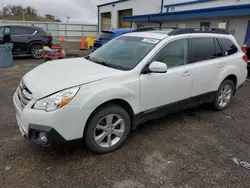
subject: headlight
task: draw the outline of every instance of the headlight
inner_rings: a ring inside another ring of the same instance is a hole
[[[62,107],[66,105],[71,101],[78,91],[80,87],[76,87],[68,89],[67,89],[54,94],[50,96],[49,96],[37,101],[34,106],[33,108],[36,109],[49,111],[53,111]]]

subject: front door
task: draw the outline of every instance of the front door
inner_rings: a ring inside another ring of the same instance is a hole
[[[191,95],[191,91],[193,78],[193,73],[188,62],[188,43],[187,39],[179,39],[169,43],[161,49],[159,53],[154,57],[152,61],[157,61],[161,62],[166,63],[168,67],[168,71],[165,73],[156,73],[140,74],[140,108],[141,114],[140,119],[147,119],[153,116],[157,116],[163,114],[183,108],[189,103],[189,99]]]

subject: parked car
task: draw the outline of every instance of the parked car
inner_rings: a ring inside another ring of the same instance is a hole
[[[40,65],[26,74],[23,78],[13,97],[17,121],[22,134],[36,143],[46,146],[54,145],[77,139],[83,139],[90,150],[99,153],[110,152],[120,147],[126,140],[131,130],[135,129],[137,125],[152,119],[158,118],[170,113],[199,105],[203,103],[212,103],[216,110],[223,110],[227,108],[236,92],[245,82],[247,75],[246,55],[241,50],[234,37],[224,30],[217,30],[176,29],[160,31],[134,32],[123,35],[111,41],[95,52],[85,58],[68,59],[53,61]]]
[[[102,46],[111,40],[121,35],[134,31],[136,29],[130,28],[121,28],[119,29],[107,30],[103,30],[101,33],[94,42],[93,51],[94,51]]]
[[[28,54],[30,54],[33,58],[38,59],[42,57],[41,54],[41,50],[43,46],[51,46],[52,40],[52,36],[43,29],[39,27],[29,26],[21,26],[12,25],[8,26],[0,26],[0,43],[13,43],[13,55]]]
[[[250,59],[249,61],[250,57],[250,40],[248,40],[248,42],[244,45],[242,46],[242,50],[245,54],[246,52],[246,54],[248,58],[248,66],[247,67],[249,71],[250,69]]]

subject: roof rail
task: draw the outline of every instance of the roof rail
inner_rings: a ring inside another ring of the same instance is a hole
[[[141,32],[150,31],[157,30],[172,29],[179,29],[176,27],[159,27],[161,28],[157,27],[144,27],[142,28],[138,28],[133,31],[134,32]]]
[[[138,32],[151,31],[157,29],[153,27],[150,27],[146,28],[138,28],[132,31],[134,32]]]
[[[183,34],[198,33],[210,33],[221,34],[230,35],[230,34],[226,29],[212,28],[182,28],[184,29],[179,28],[174,30],[167,34],[170,36]]]

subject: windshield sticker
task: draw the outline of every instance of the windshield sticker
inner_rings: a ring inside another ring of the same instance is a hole
[[[155,39],[145,38],[140,42],[152,43],[150,44],[155,44],[159,42],[159,40]]]

